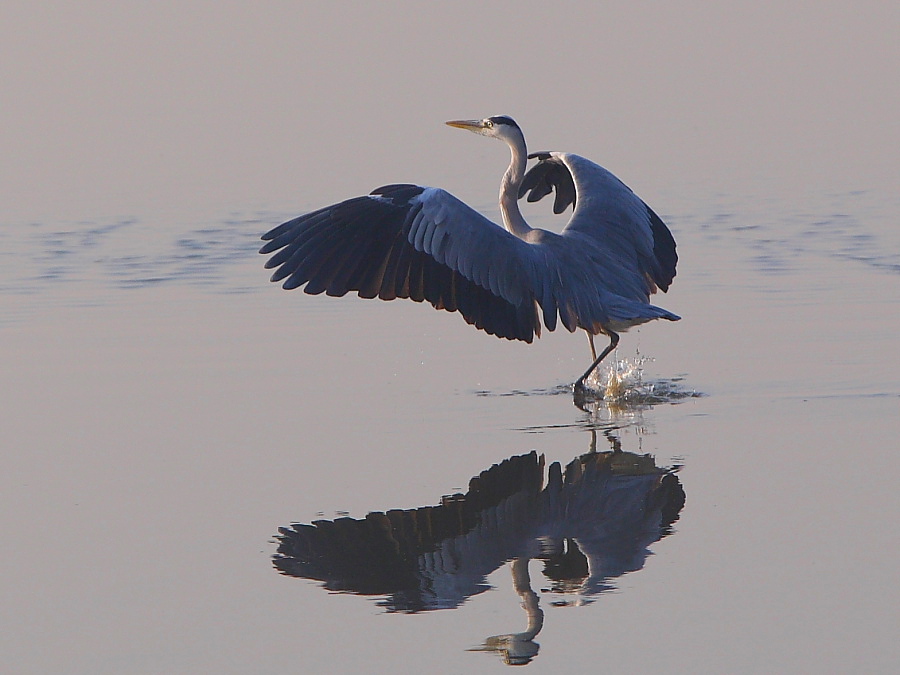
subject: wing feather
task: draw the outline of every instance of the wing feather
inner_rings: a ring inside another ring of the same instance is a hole
[[[636,274],[645,294],[652,294],[658,288],[664,291],[668,289],[676,273],[677,256],[675,243],[670,231],[659,217],[629,188],[606,169],[580,156],[567,153],[534,153],[539,162],[524,177],[519,196],[527,196],[528,201],[536,201],[549,194],[551,189],[556,191],[554,210],[557,214],[572,204],[576,210],[562,234],[583,241],[590,241],[596,248],[605,251],[619,278],[623,278],[621,295],[632,296],[635,282],[628,276]],[[610,289],[616,288],[612,279]]]
[[[649,294],[659,288],[666,291],[674,276],[677,259],[674,240],[664,222],[610,172],[576,155],[540,152],[538,163],[524,176],[521,194],[533,202],[555,191],[554,210],[561,211],[574,204],[574,214],[561,235],[535,229],[521,240],[443,190],[406,184],[386,185],[363,197],[354,198],[292,219],[265,234],[261,253],[272,254],[266,265],[287,290],[305,285],[306,293],[340,296],[355,290],[363,298],[426,300],[436,308],[459,312],[468,323],[500,337],[531,342],[543,325],[552,332],[560,322],[571,332],[580,327],[596,333],[602,329],[618,331],[657,318],[676,320],[678,316],[649,304]]]
[[[389,253],[378,297],[387,301],[402,297],[400,281],[401,270],[406,270],[411,248],[401,244],[405,239],[402,231],[398,231]]]
[[[420,302],[427,300],[436,308],[460,312],[468,323],[497,336],[531,342],[541,326],[534,309],[533,281],[522,274],[530,254],[530,247],[442,190],[411,185],[389,185],[375,190],[371,195],[351,199],[290,220],[265,234],[261,253],[272,254],[265,267],[275,269],[271,279],[289,289],[303,286],[306,293],[341,296],[354,289],[361,297],[406,298]]]

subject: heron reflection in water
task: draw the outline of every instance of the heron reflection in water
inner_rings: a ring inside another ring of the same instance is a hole
[[[527,153],[524,133],[511,117],[500,115],[477,120],[450,121],[446,124],[507,142],[512,158],[500,184],[501,227],[442,189],[408,184],[385,185],[370,193],[302,215],[267,232],[260,253],[272,254],[265,267],[276,268],[271,281],[282,281],[285,290],[305,286],[305,293],[342,296],[353,290],[365,298],[428,300],[435,308],[459,312],[468,323],[497,337],[532,342],[543,326],[553,332],[559,320],[567,330],[585,329],[589,338],[593,363],[575,383],[576,393],[584,393],[585,383],[599,364],[618,344],[620,332],[655,319],[679,320],[679,316],[649,303],[649,296],[658,290],[667,291],[676,273],[676,245],[671,233],[655,212],[609,171],[577,155],[558,152]],[[527,225],[517,200],[538,201],[555,190],[554,212],[561,213],[573,205],[573,214],[560,235]],[[598,356],[593,337],[602,332],[610,341]],[[538,160],[526,173],[527,159]]]
[[[545,619],[529,577],[528,564],[533,558],[542,561],[553,592],[578,599],[567,604],[582,604],[611,587],[610,580],[643,567],[651,544],[669,533],[684,504],[684,492],[674,471],[657,467],[651,456],[619,451],[586,453],[572,460],[563,470],[558,462],[551,463],[544,478],[544,457],[535,452],[506,459],[471,479],[467,493],[443,498],[438,506],[370,513],[364,519],[340,518],[280,528],[274,566],[283,574],[320,581],[328,590],[385,597],[378,603],[389,612],[415,612],[458,607],[469,598],[488,590],[487,576],[509,561],[514,585],[528,619],[525,631],[489,637],[478,650],[499,652],[508,663],[526,663],[538,653],[536,638]]]

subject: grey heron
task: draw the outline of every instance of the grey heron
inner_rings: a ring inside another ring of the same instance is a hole
[[[446,124],[507,142],[512,158],[500,184],[502,228],[443,189],[409,184],[390,184],[358,197],[299,216],[265,233],[260,254],[271,254],[264,267],[277,268],[270,279],[289,290],[305,285],[305,293],[342,296],[352,290],[365,298],[428,300],[435,308],[459,312],[468,323],[498,337],[532,342],[543,326],[553,332],[559,320],[568,331],[587,331],[593,362],[575,384],[576,392],[584,390],[584,382],[619,342],[619,333],[654,319],[679,320],[679,316],[649,303],[650,294],[668,289],[676,273],[676,244],[668,228],[651,208],[609,171],[578,155],[559,152],[528,153],[523,132],[511,117],[500,115],[477,120],[450,121]],[[559,234],[527,225],[517,200],[538,201],[555,190],[554,213],[575,207],[571,218]],[[602,333],[610,342],[598,356],[593,336]],[[538,159],[526,174],[527,160]]]

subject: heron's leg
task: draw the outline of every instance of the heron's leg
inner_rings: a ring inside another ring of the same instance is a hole
[[[578,380],[575,384],[575,390],[578,391],[584,388],[584,382],[593,372],[599,364],[609,353],[615,349],[619,341],[619,335],[611,331],[607,331],[607,333],[610,338],[610,343],[593,362],[587,370]]]
[[[585,331],[589,339],[590,347],[592,356],[592,360],[595,360],[597,357],[596,351],[594,343],[594,335],[589,331]]]

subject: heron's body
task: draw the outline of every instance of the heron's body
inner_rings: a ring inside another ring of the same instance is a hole
[[[367,298],[428,300],[435,308],[460,312],[467,322],[498,337],[531,342],[543,325],[552,332],[560,321],[570,332],[582,327],[591,337],[602,332],[610,337],[610,344],[578,381],[578,387],[617,343],[619,332],[654,319],[678,320],[678,316],[648,303],[655,290],[667,290],[674,276],[677,259],[672,234],[653,211],[609,171],[579,156],[565,153],[538,153],[538,163],[525,174],[527,158],[522,131],[510,118],[503,116],[449,124],[506,140],[512,151],[511,163],[501,182],[500,204],[504,227],[497,225],[442,189],[405,184],[384,186],[371,193],[300,216],[266,233],[261,253],[274,253],[265,266],[276,270],[271,279],[290,289],[305,285],[306,293],[341,296],[352,290]],[[574,204],[574,214],[560,234],[528,226],[518,207],[518,199],[527,194],[530,202],[538,200],[555,190],[554,210],[558,213]]]

